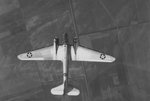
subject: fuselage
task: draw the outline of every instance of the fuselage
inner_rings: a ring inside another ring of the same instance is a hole
[[[55,37],[53,43],[54,41],[53,46],[53,58],[54,60],[58,60],[62,61],[63,65],[63,83],[60,85],[51,89],[51,93],[54,95],[65,95],[63,96],[68,95],[75,96],[79,95],[80,91],[76,88],[74,87],[70,84],[68,84],[68,78],[70,61],[73,59],[72,56],[71,52],[72,50],[72,46],[74,46],[74,45],[76,46],[78,45],[75,45],[77,42],[73,40],[73,42],[74,44],[72,45],[70,44],[69,43],[67,34],[64,34],[63,37],[63,45],[59,46],[59,42],[57,41],[59,41],[57,37]]]
[[[68,87],[68,72],[69,66],[70,56],[69,58],[70,54],[70,50],[69,52],[70,48],[70,45],[68,43],[68,38],[67,34],[64,34],[63,39],[64,40],[63,45],[63,62],[62,60],[63,64],[63,78],[64,90],[64,94],[68,93],[67,92],[67,87],[68,89],[67,85]]]

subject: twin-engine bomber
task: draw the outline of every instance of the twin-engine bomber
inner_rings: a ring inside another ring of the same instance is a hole
[[[61,95],[78,96],[80,94],[80,90],[74,87],[69,85],[68,82],[69,62],[72,61],[79,61],[96,62],[114,62],[115,60],[115,58],[109,55],[104,54],[97,51],[92,50],[79,45],[78,43],[78,39],[76,38],[73,39],[73,45],[70,44],[68,40],[68,36],[69,35],[65,34],[63,36],[63,45],[59,44],[59,39],[54,37],[53,46],[51,46],[44,48],[32,51],[18,55],[18,59],[23,60],[55,60],[62,61],[63,65],[63,83],[60,85],[51,89],[51,93],[54,95]]]

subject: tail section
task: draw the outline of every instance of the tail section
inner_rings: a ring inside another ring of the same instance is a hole
[[[64,93],[64,84],[62,84],[58,86],[51,89],[51,93],[54,95],[63,95]]]
[[[62,84],[58,86],[51,89],[51,93],[54,95],[64,95],[64,89],[65,91],[64,86],[64,84]],[[70,96],[77,96],[81,93],[80,92],[77,88],[71,88],[71,90],[67,89],[67,95]],[[70,88],[69,86],[68,88]]]
[[[70,92],[67,93],[67,95],[72,96],[77,96],[81,93],[80,92],[77,88],[73,88]]]

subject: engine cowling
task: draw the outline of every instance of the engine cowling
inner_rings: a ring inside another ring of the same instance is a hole
[[[54,50],[54,58],[56,58],[58,48],[59,44],[59,39],[56,37],[55,37],[53,42]]]
[[[75,55],[78,47],[78,38],[76,37],[74,38],[73,39],[73,46],[75,51]]]

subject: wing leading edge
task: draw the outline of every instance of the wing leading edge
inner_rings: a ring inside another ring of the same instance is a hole
[[[78,46],[77,51],[76,49],[76,53],[75,55],[74,47],[71,47],[71,56],[73,61],[81,61],[96,62],[111,62],[115,61],[115,58],[109,55],[104,54],[97,51],[92,50],[81,46]]]

